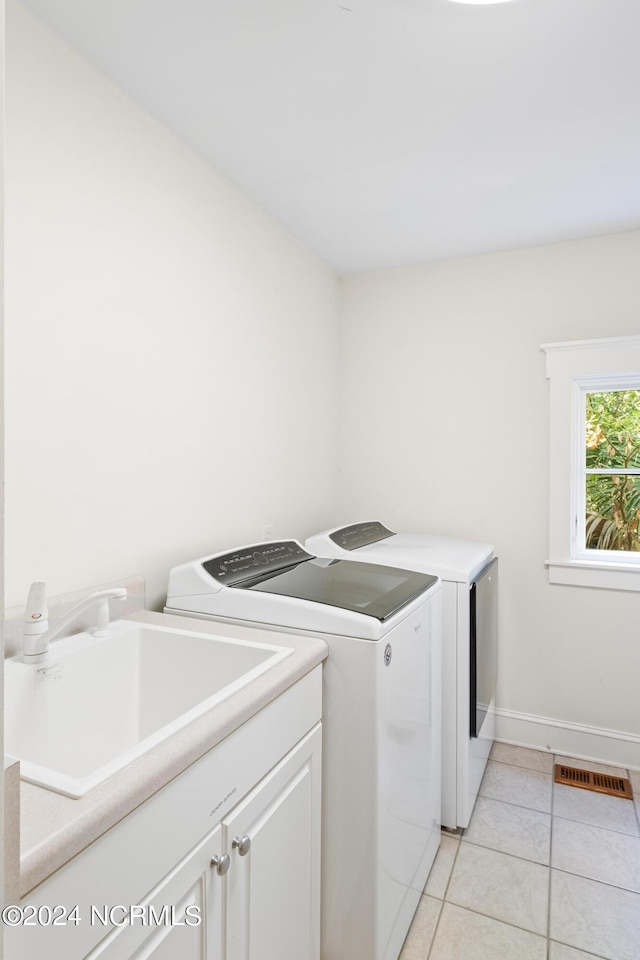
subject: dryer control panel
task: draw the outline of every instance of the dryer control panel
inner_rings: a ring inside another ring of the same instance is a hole
[[[352,524],[335,531],[329,535],[331,540],[338,546],[347,550],[354,550],[382,540],[395,535],[393,531],[389,530],[380,522],[375,521]]]

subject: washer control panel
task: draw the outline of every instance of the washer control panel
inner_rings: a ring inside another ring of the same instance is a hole
[[[215,556],[203,562],[202,566],[211,577],[227,586],[234,586],[241,582],[277,572],[282,569],[314,558],[311,554],[307,553],[297,541],[289,540],[287,541],[272,541],[251,545],[229,553]]]

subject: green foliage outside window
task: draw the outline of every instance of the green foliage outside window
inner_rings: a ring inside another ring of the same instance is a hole
[[[631,551],[640,551],[640,390],[622,390],[586,394],[586,469],[606,472],[586,474],[586,548],[591,549]],[[614,472],[632,470],[638,473]]]

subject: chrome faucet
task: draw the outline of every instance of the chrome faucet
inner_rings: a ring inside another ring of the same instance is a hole
[[[44,659],[48,652],[50,642],[57,638],[78,616],[92,607],[97,606],[96,628],[92,632],[96,638],[109,636],[109,599],[124,599],[127,595],[126,588],[115,588],[97,591],[80,601],[58,620],[54,626],[49,629],[45,592],[45,582],[37,581],[31,585],[26,606],[23,639],[23,659],[25,663],[36,663]]]

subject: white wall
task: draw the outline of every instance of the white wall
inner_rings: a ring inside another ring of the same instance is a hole
[[[161,605],[169,566],[197,555],[259,538],[268,523],[276,536],[305,535],[332,523],[376,516],[396,529],[428,530],[493,541],[502,559],[500,705],[506,710],[640,735],[637,680],[640,674],[639,595],[548,586],[544,565],[547,554],[547,388],[541,342],[639,332],[640,233],[349,277],[341,281],[343,332],[338,340],[337,280],[330,271],[203,162],[101,77],[21,8],[10,3],[8,29],[6,272],[6,604],[21,604],[31,579],[47,579],[51,593],[67,592],[139,571],[147,578],[149,605]],[[341,356],[343,385],[338,422],[338,360]],[[338,477],[339,422],[342,472]]]
[[[344,387],[342,429],[343,497],[339,522],[378,517],[394,529],[440,532],[494,543],[501,560],[501,641],[498,703],[504,710],[640,735],[640,594],[548,585],[545,564],[548,546],[548,429],[544,342],[639,333],[640,323],[640,232],[494,255],[353,276],[342,281]]]
[[[337,280],[330,270],[204,162],[110,84],[20,6],[9,3],[7,30],[6,284],[6,605],[23,603],[30,580],[44,578],[53,595],[138,572],[147,577],[149,605],[162,604],[169,566],[205,553],[262,538],[264,525],[273,525],[274,536],[304,536],[330,521],[337,485]]]

